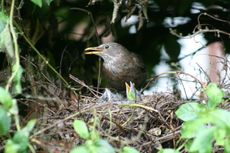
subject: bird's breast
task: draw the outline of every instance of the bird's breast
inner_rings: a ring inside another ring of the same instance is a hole
[[[135,83],[136,87],[140,87],[143,83],[145,79],[146,75],[142,68],[132,63],[124,62],[114,62],[110,61],[109,63],[107,62],[103,63],[103,71],[104,75],[111,87],[120,90],[124,90],[125,88],[125,82],[127,82],[127,83],[131,81],[131,82]]]

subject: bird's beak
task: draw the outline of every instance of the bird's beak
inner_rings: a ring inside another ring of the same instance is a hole
[[[98,47],[88,47],[90,48],[86,48],[84,51],[84,54],[93,54],[98,55],[102,53],[103,49]]]

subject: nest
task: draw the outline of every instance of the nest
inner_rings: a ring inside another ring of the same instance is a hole
[[[24,120],[34,117],[38,119],[38,122],[35,130],[31,137],[31,140],[36,147],[37,151],[54,152],[69,152],[73,146],[79,145],[85,142],[75,133],[72,124],[74,119],[83,120],[87,123],[89,129],[96,128],[102,138],[107,140],[114,148],[121,148],[128,145],[133,147],[142,152],[154,152],[163,147],[176,147],[176,142],[178,139],[180,126],[180,122],[175,116],[175,111],[182,102],[182,101],[170,93],[155,93],[150,96],[142,96],[142,101],[109,101],[102,103],[98,103],[98,97],[91,94],[87,96],[78,94],[68,94],[72,91],[63,91],[54,86],[49,91],[53,91],[52,95],[58,95],[51,98],[43,97],[32,97],[24,99],[20,99],[20,102],[27,106],[27,111],[28,111]]]

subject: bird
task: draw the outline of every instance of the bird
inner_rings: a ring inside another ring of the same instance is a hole
[[[98,56],[102,58],[103,60],[103,64],[102,71],[104,75],[107,80],[110,87],[115,89],[119,91],[125,91],[126,88],[125,83],[129,83],[130,82],[134,83],[136,88],[139,89],[142,87],[145,82],[146,78],[146,71],[145,66],[142,59],[136,54],[132,52],[131,52],[123,46],[121,44],[113,42],[109,42],[98,46],[96,47],[89,47],[84,50],[84,54],[88,55],[93,54]]]

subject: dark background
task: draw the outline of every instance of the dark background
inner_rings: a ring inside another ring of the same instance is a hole
[[[102,41],[101,40],[109,35],[112,36],[112,40],[120,43],[130,50],[140,55],[143,59],[147,69],[149,77],[153,74],[152,70],[153,66],[159,63],[160,59],[160,51],[163,46],[170,58],[166,63],[178,63],[181,45],[176,41],[180,38],[171,34],[170,29],[175,30],[177,34],[185,36],[193,33],[199,29],[221,30],[227,33],[225,34],[214,32],[204,33],[205,39],[207,39],[207,45],[213,42],[218,41],[223,42],[226,52],[230,51],[229,35],[230,23],[228,22],[230,17],[230,12],[229,8],[230,4],[228,0],[145,0],[123,0],[117,13],[113,13],[114,2],[107,0],[94,0],[90,1],[82,0],[55,0],[48,4],[44,2],[41,8],[28,1],[24,1],[23,5],[15,12],[15,20],[24,33],[33,43],[36,47],[62,75],[68,79],[68,75],[72,74],[85,81],[89,84],[96,84],[98,69],[98,57],[92,56],[85,57],[82,53],[86,47],[99,45]],[[37,55],[25,41],[19,36],[19,42],[22,56],[31,56],[36,57]],[[126,17],[127,19],[132,15],[136,15],[140,19],[136,23],[126,27],[121,27],[121,19]],[[129,33],[130,26],[135,26],[137,31],[133,34]],[[176,24],[176,17],[181,17],[182,23]],[[2,55],[1,60],[5,63],[1,65],[1,70],[7,62]],[[164,22],[166,18],[171,19],[171,23],[167,24]],[[111,24],[113,14],[116,16],[116,20]],[[197,29],[198,19],[201,26]],[[95,28],[101,30],[97,34]],[[192,9],[197,11],[194,13],[191,12]],[[185,18],[190,19],[185,23]],[[206,13],[212,17],[202,14]],[[16,5],[20,5],[19,0]]]

